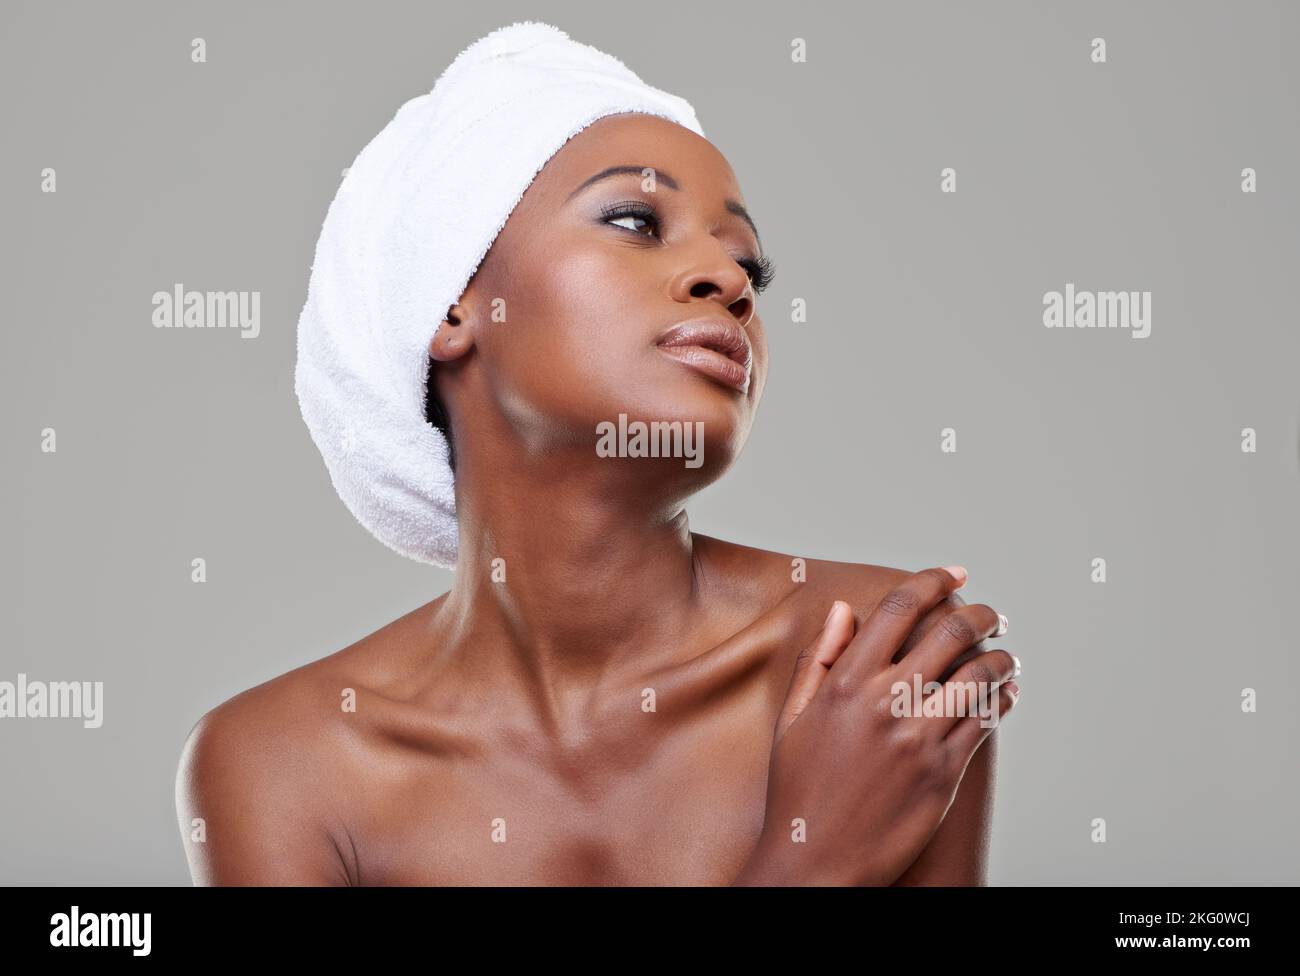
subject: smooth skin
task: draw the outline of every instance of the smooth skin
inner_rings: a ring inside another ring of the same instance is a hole
[[[178,817],[194,882],[205,885],[514,885],[985,884],[997,735],[966,720],[881,717],[890,677],[919,670],[929,679],[1009,678],[1011,655],[983,646],[998,618],[987,605],[965,606],[951,574],[807,559],[805,582],[792,579],[792,557],[691,533],[683,504],[730,466],[747,438],[766,380],[769,357],[748,263],[762,254],[756,232],[728,201],[743,202],[731,166],[710,142],[664,119],[629,113],[600,119],[571,139],[534,179],[461,298],[431,340],[438,393],[451,417],[461,544],[453,589],[342,650],[243,692],[203,715],[184,745],[176,787]],[[751,382],[741,392],[685,365],[655,345],[663,330],[685,320],[722,316],[743,326],[753,348]],[[681,458],[608,458],[595,453],[597,423],[633,419],[704,421],[704,466],[688,468]],[[609,218],[605,208],[630,200],[654,206],[654,219]],[[806,843],[791,842],[791,823],[806,822]],[[583,184],[618,165],[637,170]],[[655,170],[654,191],[646,190],[641,168]]]

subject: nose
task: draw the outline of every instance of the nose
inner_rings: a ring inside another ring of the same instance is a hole
[[[688,303],[701,299],[713,300],[727,309],[743,327],[748,324],[754,313],[755,307],[752,284],[747,272],[713,239],[714,246],[676,276],[672,283],[672,295],[677,302]]]

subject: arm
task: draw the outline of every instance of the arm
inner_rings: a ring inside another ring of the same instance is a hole
[[[182,837],[194,885],[348,885],[348,870],[331,830],[311,802],[313,793],[299,785],[305,782],[300,764],[281,752],[285,732],[260,728],[248,709],[228,703],[205,714],[190,733],[183,748],[176,784],[176,807]],[[202,818],[203,839],[195,839],[195,818]]]
[[[894,882],[895,886],[941,885],[946,886],[987,886],[987,859],[993,807],[998,731],[996,727],[975,751],[963,775],[953,802],[932,839],[914,863]],[[966,605],[960,596],[953,594],[917,629],[923,631],[957,607]],[[958,666],[988,648],[982,640],[958,659]]]
[[[1000,614],[984,603],[969,607],[943,599],[964,581],[964,574],[933,567],[885,582],[871,600],[874,607],[859,628],[846,602],[838,601],[815,638],[800,651],[773,734],[763,831],[735,884],[831,884],[878,885],[982,881],[984,842],[969,843],[961,824],[987,825],[988,790],[971,790],[981,766],[971,764],[993,731],[975,715],[937,714],[932,708],[901,714],[894,708],[901,683],[913,669],[909,653],[928,680],[974,681],[984,685],[1008,681],[1017,663],[1006,649],[982,650],[980,641],[1000,634]],[[782,826],[813,810],[822,826],[792,845]],[[1016,702],[1009,693],[999,693],[998,704],[1008,711]],[[969,771],[971,775],[960,804],[957,799]],[[963,814],[972,805],[983,813]],[[923,857],[932,870],[916,865]]]
[[[955,799],[930,842],[915,862],[894,882],[895,886],[940,885],[947,886],[983,886],[987,884],[987,859],[993,804],[997,732],[995,728],[974,753],[961,780]]]
[[[956,796],[931,840],[918,857],[892,885],[897,886],[985,886],[989,832],[991,824],[997,733],[995,728],[974,753],[961,780]],[[748,863],[733,885],[776,885],[784,883],[782,870],[761,859]]]

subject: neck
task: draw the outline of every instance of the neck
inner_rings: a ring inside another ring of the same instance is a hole
[[[499,688],[516,675],[527,695],[553,709],[559,697],[571,689],[576,702],[590,697],[602,678],[618,681],[620,675],[643,675],[677,657],[702,604],[697,548],[680,497],[671,501],[647,496],[648,473],[639,461],[596,461],[588,454],[580,460],[561,450],[530,456],[524,450],[507,465],[485,463],[475,456],[458,457],[457,502],[460,539],[455,584],[437,613],[442,645],[462,664],[479,672]]]

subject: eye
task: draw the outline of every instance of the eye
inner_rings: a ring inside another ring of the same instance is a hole
[[[601,221],[642,236],[658,236],[659,218],[653,207],[641,201],[630,200],[606,206],[600,210]],[[735,260],[746,272],[756,293],[760,293],[770,285],[773,279],[775,268],[770,258],[764,255],[757,258],[742,257]],[[651,235],[642,234],[640,225],[655,227],[656,234]],[[625,220],[628,224],[620,224],[616,222]]]
[[[639,201],[628,201],[604,207],[601,211],[602,221],[639,234],[641,229],[634,225],[639,221],[646,225],[652,225],[657,229],[659,225],[659,219],[652,206]],[[620,220],[631,222],[632,226],[616,224]]]
[[[770,285],[774,277],[775,269],[773,261],[765,255],[757,259],[743,258],[738,260],[738,264],[746,270],[756,293],[761,293]]]

